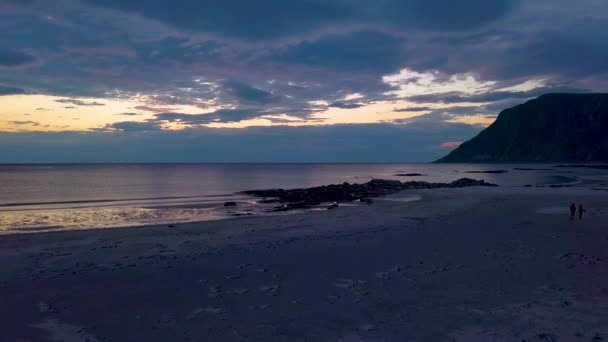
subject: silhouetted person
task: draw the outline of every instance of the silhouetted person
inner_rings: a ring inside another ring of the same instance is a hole
[[[579,220],[582,220],[583,214],[585,211],[585,210],[582,205],[583,204],[579,204],[578,210],[579,212]]]
[[[573,203],[572,203],[569,208],[570,208],[571,216],[571,220],[575,218],[576,210],[576,205]]]

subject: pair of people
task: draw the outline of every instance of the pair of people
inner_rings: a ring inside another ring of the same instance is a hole
[[[570,206],[571,218],[570,218],[571,220],[574,219],[577,211],[577,208],[575,204],[573,202]],[[578,209],[578,213],[579,219],[582,219],[583,215],[584,211],[585,212],[587,211],[583,208],[582,204],[579,204]]]

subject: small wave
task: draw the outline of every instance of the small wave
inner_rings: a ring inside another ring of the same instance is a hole
[[[183,196],[152,197],[140,198],[131,198],[109,199],[83,200],[55,201],[31,202],[22,202],[8,203],[0,204],[0,208],[5,207],[30,206],[47,205],[75,204],[91,204],[106,203],[117,202],[140,201],[165,200],[190,199],[199,198],[210,198],[229,197],[233,197],[233,194],[218,194],[214,195]]]

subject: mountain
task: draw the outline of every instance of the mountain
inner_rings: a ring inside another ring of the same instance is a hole
[[[499,162],[585,162],[608,161],[608,94],[556,94],[544,95],[520,105],[501,111],[496,121],[472,139],[464,143],[446,156],[436,161],[440,163]]]

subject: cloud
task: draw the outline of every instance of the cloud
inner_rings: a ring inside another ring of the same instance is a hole
[[[404,108],[394,109],[395,112],[406,112],[425,111],[429,111],[434,109],[434,108],[426,106],[419,106],[417,107],[410,107]]]
[[[498,0],[490,2],[482,2],[478,0],[460,0],[456,6],[449,0],[389,0],[373,3],[363,0],[346,1],[334,0],[299,0],[287,2],[280,0],[261,0],[254,3],[236,0],[219,1],[215,0],[195,2],[186,0],[155,0],[153,7],[148,1],[142,0],[122,1],[118,0],[85,0],[92,4],[138,14],[148,18],[158,20],[173,26],[190,31],[209,32],[215,35],[247,40],[269,40],[304,33],[312,33],[333,27],[373,27],[381,25],[393,28],[412,29],[441,29],[466,30],[483,25],[498,19],[510,12],[516,1],[506,0]]]
[[[59,100],[55,100],[55,102],[62,103],[67,103],[72,104],[78,106],[105,106],[105,104],[94,101],[90,102],[80,100],[76,99],[57,99]]]
[[[406,40],[402,37],[381,32],[365,31],[359,31],[343,34],[327,34],[313,40],[306,40],[277,50],[267,59],[286,64],[341,71],[359,72],[387,73],[397,70],[407,62]]]
[[[256,88],[240,82],[234,81],[228,81],[223,83],[223,90],[235,98],[239,103],[262,104],[266,104],[279,102],[280,98],[267,91]]]
[[[20,88],[16,87],[4,86],[0,85],[0,96],[11,95],[16,95],[25,94],[27,93],[25,89]]]
[[[33,56],[23,52],[14,50],[7,50],[0,47],[0,67],[6,67],[10,68],[13,67],[21,67],[26,66],[35,63],[37,59]]]
[[[156,120],[163,122],[177,122],[189,125],[199,125],[213,123],[230,123],[237,122],[249,119],[253,119],[264,115],[275,114],[271,112],[261,112],[249,109],[221,109],[210,113],[198,114],[166,113],[155,114]]]
[[[141,114],[130,112],[124,112],[126,113],[121,113],[115,114],[113,115],[122,116],[138,116]]]
[[[329,107],[336,108],[348,109],[352,109],[359,108],[365,106],[365,104],[359,103],[352,103],[338,102],[334,102],[329,105]]]
[[[557,86],[550,87],[540,87],[526,91],[490,91],[479,94],[468,94],[460,92],[436,93],[424,95],[419,95],[408,97],[409,101],[424,103],[461,103],[481,103],[494,102],[506,100],[515,99],[519,101],[530,99],[548,93],[585,93],[591,91],[584,89],[571,87]]]
[[[15,125],[25,125],[36,126],[40,126],[40,123],[33,121],[6,121],[10,124]]]
[[[126,132],[142,132],[157,131],[161,129],[158,123],[152,122],[140,122],[128,121],[126,122],[119,122],[111,124],[105,126],[103,130],[107,130],[112,129],[121,131]]]

